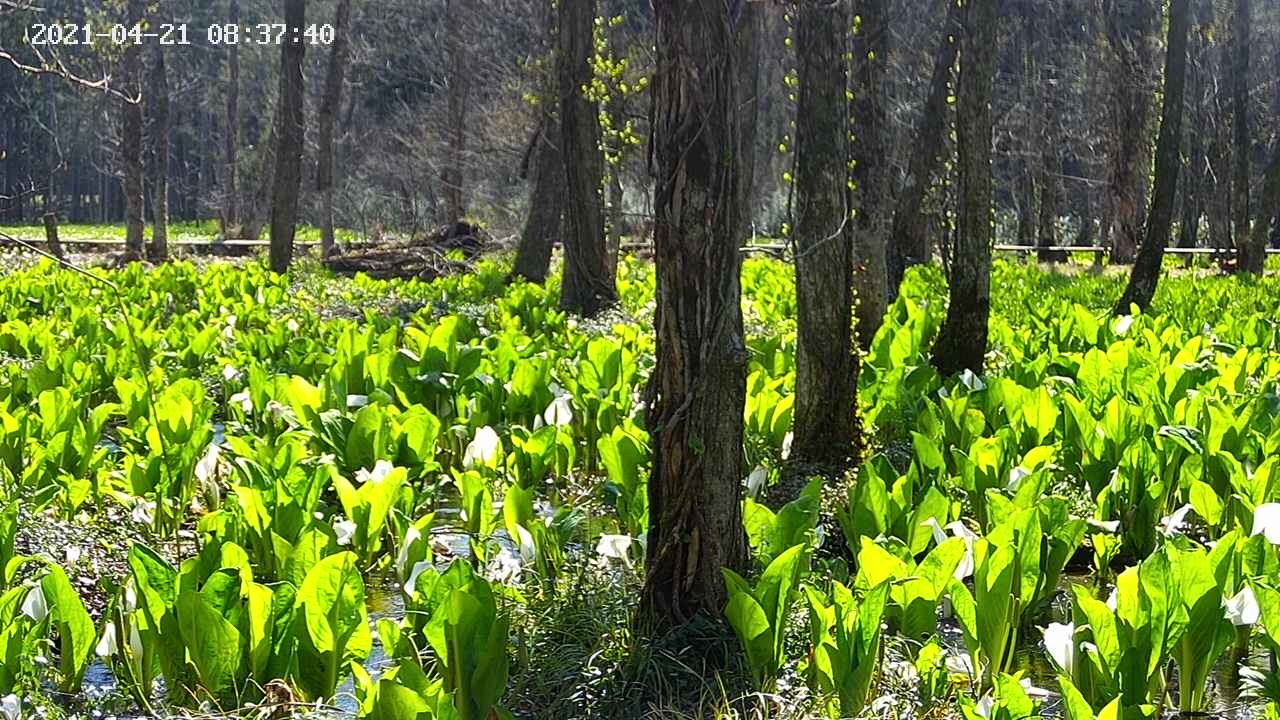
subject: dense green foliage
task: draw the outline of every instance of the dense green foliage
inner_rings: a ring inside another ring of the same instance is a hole
[[[123,314],[105,286],[45,264],[6,275],[0,288],[0,478],[9,511],[0,516],[0,694],[33,689],[42,677],[75,692],[96,649],[143,708],[156,701],[152,682],[164,678],[170,703],[259,703],[273,683],[286,682],[303,700],[328,699],[351,674],[361,717],[501,717],[509,683],[531,667],[511,618],[537,604],[584,555],[616,571],[614,583],[626,588],[643,566],[648,453],[642,399],[651,356],[652,267],[632,260],[620,266],[621,307],[608,322],[577,322],[557,310],[554,294],[534,284],[505,287],[499,263],[431,284],[333,280],[309,271],[275,277],[259,266],[174,264],[109,273],[122,293]],[[938,708],[954,697],[969,716],[1019,718],[1040,699],[1019,681],[1025,651],[1048,650],[1071,718],[1136,717],[1173,702],[1189,712],[1208,708],[1207,681],[1216,658],[1254,643],[1280,648],[1280,325],[1271,315],[1280,298],[1278,281],[1176,276],[1162,284],[1150,316],[1112,318],[1106,313],[1121,287],[1113,277],[1060,275],[1002,262],[996,266],[988,373],[943,380],[928,365],[927,350],[943,315],[943,279],[935,267],[913,271],[865,360],[860,393],[875,447],[850,482],[811,486],[796,502],[774,511],[756,501],[786,458],[794,378],[794,284],[787,265],[751,260],[742,276],[752,362],[746,411],[745,520],[761,576],[728,573],[728,624],[741,639],[750,680],[765,691],[792,674],[804,680],[810,711],[836,718],[858,714],[893,677],[884,648],[907,654],[915,703]],[[199,551],[179,543],[176,558],[137,544],[101,618],[95,619],[53,561],[12,556],[17,505],[66,515],[122,506],[159,547],[184,530],[199,538]],[[406,612],[368,626],[367,584],[387,573],[396,579]],[[1249,675],[1262,698],[1278,699],[1275,676],[1256,669]],[[947,656],[937,638],[957,629],[964,649]],[[386,657],[372,674],[362,665],[377,646]],[[36,664],[34,648],[54,648],[55,663]]]

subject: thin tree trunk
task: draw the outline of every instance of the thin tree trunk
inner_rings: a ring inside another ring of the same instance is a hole
[[[467,207],[464,190],[467,135],[466,130],[469,87],[469,75],[472,71],[468,64],[461,14],[465,3],[460,0],[446,0],[445,27],[449,67],[447,102],[449,141],[446,165],[442,174],[442,180],[447,222],[456,222],[466,217]]]
[[[152,113],[151,132],[153,164],[152,175],[152,239],[148,254],[151,260],[162,262],[168,259],[168,236],[169,206],[168,202],[170,106],[170,95],[164,47],[157,42],[153,47],[153,61],[149,91],[152,95]]]
[[[1251,126],[1249,108],[1249,84],[1252,13],[1250,0],[1235,0],[1231,37],[1233,56],[1232,85],[1234,161],[1233,178],[1233,226],[1239,249],[1237,269],[1242,272],[1259,274],[1263,272],[1265,257],[1265,243],[1258,242],[1263,236],[1250,233],[1251,206],[1250,187]]]
[[[560,121],[566,185],[564,256],[560,303],[560,308],[580,315],[591,316],[616,302],[617,295],[608,266],[602,192],[604,173],[598,103],[586,97],[583,89],[592,81],[593,31],[596,14],[596,0],[562,0],[559,4],[560,70]]]
[[[852,153],[854,161],[852,207],[856,209],[853,282],[857,298],[856,310],[858,343],[864,350],[869,348],[882,323],[888,300],[887,242],[891,219],[889,215],[888,166],[884,80],[889,34],[886,0],[859,0],[860,29],[853,38],[853,76],[855,88],[852,109],[853,140]]]
[[[351,0],[338,0],[334,24],[334,42],[331,48],[325,82],[323,97],[319,111],[319,141],[317,168],[317,190],[321,197],[321,250],[323,257],[332,254],[335,249],[334,206],[334,149],[335,119],[341,102],[349,45],[348,37],[351,11]]]
[[[285,23],[289,30],[281,49],[281,68],[275,169],[273,179],[270,236],[270,261],[272,270],[277,273],[287,272],[292,261],[299,202],[305,124],[303,67],[306,46],[301,36],[305,23],[305,0],[285,0]]]
[[[1142,233],[1141,217],[1145,203],[1143,187],[1144,159],[1149,153],[1149,125],[1152,93],[1148,83],[1151,61],[1150,39],[1155,13],[1149,0],[1125,0],[1108,4],[1106,23],[1113,59],[1111,78],[1111,145],[1109,149],[1108,207],[1107,216],[1111,226],[1112,262],[1128,264],[1133,261]]]
[[[1199,245],[1200,224],[1204,209],[1205,178],[1207,161],[1203,134],[1205,128],[1211,127],[1206,98],[1206,59],[1209,48],[1209,28],[1204,11],[1205,0],[1199,0],[1196,15],[1196,32],[1189,37],[1188,58],[1188,105],[1194,114],[1189,128],[1184,122],[1183,140],[1185,144],[1185,156],[1184,179],[1181,185],[1182,211],[1179,226],[1178,247],[1184,249],[1194,249]],[[1184,268],[1192,268],[1194,256],[1188,253],[1183,259]]]
[[[223,216],[223,235],[227,238],[244,234],[241,227],[238,179],[238,156],[240,141],[240,123],[239,108],[240,76],[239,47],[237,43],[229,43],[228,48],[228,85],[226,95],[225,139],[226,169],[224,181],[225,205]],[[239,0],[229,0],[228,22],[237,26],[240,21]]]
[[[1190,0],[1171,0],[1169,18],[1162,115],[1157,143],[1153,200],[1143,243],[1131,274],[1129,283],[1115,309],[1115,314],[1128,314],[1132,304],[1145,311],[1154,296],[1161,273],[1163,256],[1169,240],[1175,205],[1175,199],[1180,163],[1179,154],[1187,57]]]
[[[139,261],[144,257],[145,228],[144,213],[143,108],[141,98],[142,78],[141,45],[129,42],[124,49],[121,68],[124,92],[132,99],[122,102],[122,131],[120,149],[123,166],[123,189],[125,197],[126,235],[125,261]],[[131,28],[142,22],[145,14],[145,3],[141,0],[128,0],[126,25]]]
[[[566,175],[560,148],[558,63],[555,1],[542,0],[540,7],[546,50],[543,56],[538,126],[530,149],[531,180],[528,212],[513,265],[512,275],[539,284],[545,282],[555,241],[561,236],[564,199],[562,184]],[[522,178],[528,170],[522,166]]]
[[[848,189],[849,115],[847,98],[847,30],[850,20],[848,3],[840,0],[829,5],[805,2],[799,7],[796,28],[799,95],[796,111],[795,250],[797,306],[796,395],[792,457],[801,461],[839,467],[847,464],[855,451],[859,433],[856,408],[856,389],[859,366],[852,336],[852,236]]]
[[[910,266],[929,262],[928,218],[922,211],[924,199],[941,164],[949,113],[948,101],[953,70],[958,50],[959,28],[959,4],[954,0],[945,0],[947,14],[935,53],[929,91],[915,136],[904,186],[899,194],[893,216],[892,235],[889,251],[889,273],[888,290],[890,299],[896,298],[906,270]]]
[[[990,104],[998,48],[999,0],[970,0],[965,10],[963,41],[957,102],[957,135],[959,186],[959,214],[956,240],[950,268],[948,313],[933,347],[933,363],[941,375],[951,375],[965,369],[982,373],[987,344],[990,301],[992,183],[991,154],[993,122]]]
[[[640,616],[656,629],[685,623],[698,615],[719,617],[727,601],[721,568],[743,569],[749,558],[739,502],[743,467],[743,417],[748,359],[741,308],[741,244],[748,236],[756,108],[758,7],[755,3],[721,3],[655,0],[657,61],[652,87],[654,125],[652,154],[655,162],[656,362],[648,386],[648,419],[654,456],[649,484],[650,521]]]

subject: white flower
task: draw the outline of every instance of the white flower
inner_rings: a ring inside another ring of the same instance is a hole
[[[252,412],[253,408],[253,403],[250,394],[247,390],[243,390],[230,396],[227,401],[231,404],[238,404],[246,414]]]
[[[41,586],[36,584],[28,593],[21,607],[21,612],[36,623],[42,623],[49,613],[47,602]]]
[[[793,441],[793,432],[788,431],[784,437],[783,444],[781,450],[781,458],[785,460],[789,458]]]
[[[1192,510],[1192,506],[1188,504],[1176,509],[1172,514],[1161,519],[1158,529],[1166,536],[1171,536],[1180,533],[1185,521],[1186,515]]]
[[[98,657],[106,658],[114,655],[118,653],[119,649],[116,626],[114,622],[108,622],[104,629],[99,642],[95,648],[95,652]]]
[[[965,554],[957,566],[953,574],[955,579],[962,580],[972,575],[975,570],[975,563],[973,553],[974,542],[978,539],[978,535],[970,530],[961,521],[954,521],[943,528],[934,517],[929,517],[921,525],[930,527],[935,544],[940,544],[946,541],[947,535],[944,530],[949,531],[953,537],[959,537],[965,541]]]
[[[501,444],[498,434],[489,426],[484,426],[477,430],[474,438],[468,445],[465,451],[463,461],[464,469],[472,469],[476,464],[489,465],[496,459],[498,450]]]
[[[416,584],[419,578],[424,572],[433,567],[430,561],[425,560],[414,564],[404,584],[404,591],[410,598],[416,593]]]
[[[630,568],[632,563],[628,552],[632,542],[632,537],[625,535],[616,535],[604,534],[599,538],[596,548],[596,553],[602,557],[621,560],[626,567]]]
[[[0,699],[0,714],[6,720],[21,720],[22,716],[21,709],[21,701],[16,695],[11,693]]]
[[[523,526],[517,524],[515,528],[517,537],[519,550],[521,558],[524,563],[532,563],[536,561],[537,555],[537,547],[532,534]]]
[[[378,460],[372,470],[362,469],[356,471],[355,478],[356,482],[362,484],[368,482],[378,483],[384,479],[394,470],[394,466],[388,460]]]
[[[1062,672],[1069,677],[1074,677],[1077,657],[1077,651],[1075,641],[1075,623],[1064,624],[1058,623],[1051,623],[1043,630],[1045,648],[1053,661]]]
[[[1100,531],[1113,534],[1118,532],[1120,528],[1120,521],[1116,520],[1108,521],[1104,521],[1091,518],[1085,520],[1088,526]]]
[[[232,365],[228,364],[223,367],[222,374],[224,381],[231,382],[237,379],[240,375],[239,371]]]
[[[1267,541],[1274,545],[1280,545],[1280,503],[1267,503],[1258,505],[1254,512],[1251,535],[1263,535]]]
[[[1125,315],[1116,320],[1113,329],[1117,336],[1122,336],[1126,334],[1134,321],[1133,316]]]
[[[422,537],[420,532],[417,527],[410,527],[407,532],[397,556],[395,563],[395,568],[398,576],[404,578],[409,552],[413,547]]]
[[[547,425],[552,425],[558,427],[562,427],[570,424],[573,420],[573,415],[571,399],[568,395],[558,395],[548,406],[545,410],[542,416]]]
[[[761,466],[757,466],[747,477],[745,481],[748,493],[753,498],[758,497],[760,492],[763,488],[768,476],[767,470]]]
[[[333,528],[336,534],[337,540],[337,544],[341,546],[346,546],[350,544],[357,530],[357,525],[352,521],[344,519],[334,523]]]
[[[984,718],[990,718],[994,705],[994,697],[989,693],[978,700],[975,707],[976,714]]]
[[[153,523],[154,519],[154,514],[156,507],[156,503],[138,497],[133,507],[131,513],[131,519],[136,523],[143,525],[149,525]]]
[[[211,443],[205,453],[195,466],[194,471],[195,478],[202,484],[207,484],[214,476],[220,455],[220,447],[215,443]]]
[[[141,658],[143,655],[143,644],[136,623],[130,625],[129,636],[129,645],[134,658]]]
[[[297,334],[300,328],[300,326],[297,321],[293,318],[289,318],[286,324],[287,330],[292,334]]]
[[[1021,466],[1016,466],[1010,470],[1009,479],[1006,485],[1005,490],[1010,493],[1016,493],[1023,479],[1030,475],[1032,472]]]
[[[1237,627],[1255,625],[1260,619],[1260,608],[1251,586],[1246,584],[1236,595],[1223,601],[1226,617]]]
[[[348,408],[359,408],[367,406],[369,403],[369,399],[367,395],[357,394],[348,394],[346,397],[346,404]]]
[[[223,332],[224,337],[229,340],[234,340],[237,321],[237,317],[234,315],[230,315],[227,319]]]
[[[490,577],[494,580],[507,584],[514,584],[519,583],[522,572],[522,565],[520,559],[508,548],[503,547],[492,562]]]
[[[129,614],[137,610],[138,606],[136,589],[132,579],[125,585],[125,591],[123,607],[123,612]]]
[[[65,565],[69,568],[75,565],[79,560],[82,554],[82,550],[80,546],[76,545],[71,545],[66,548],[64,556],[65,558]]]
[[[967,654],[952,654],[945,657],[944,664],[949,673],[974,677],[977,675],[971,656]]]
[[[1113,588],[1110,593],[1106,602],[1107,607],[1113,612],[1117,612],[1118,602],[1118,588]]]

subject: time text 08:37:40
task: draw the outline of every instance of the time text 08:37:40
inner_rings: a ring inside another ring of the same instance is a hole
[[[313,24],[292,28],[284,23],[234,24],[212,24],[202,29],[185,23],[139,24],[131,26],[123,24],[103,25],[99,26],[88,23],[34,23],[26,31],[26,42],[34,46],[65,46],[106,44],[121,45],[153,43],[177,46],[203,42],[212,45],[278,45],[286,43],[303,43],[313,45],[331,45],[335,38],[335,29],[330,24]]]

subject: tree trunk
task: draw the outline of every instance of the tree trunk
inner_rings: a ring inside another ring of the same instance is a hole
[[[449,141],[446,164],[442,174],[442,180],[446,217],[446,222],[456,222],[466,217],[467,209],[464,190],[467,136],[466,129],[469,88],[469,74],[474,71],[468,65],[462,18],[464,3],[459,0],[445,0],[445,28],[448,53],[449,73],[447,93],[447,102]]]
[[[169,206],[168,201],[170,106],[170,95],[164,47],[157,42],[153,47],[153,60],[149,91],[152,96],[152,113],[151,132],[153,167],[152,172],[152,239],[148,253],[151,260],[161,262],[168,259],[168,236]]]
[[[945,0],[947,14],[935,53],[929,90],[912,146],[907,175],[894,210],[889,256],[889,299],[896,298],[907,267],[928,262],[930,256],[927,218],[922,211],[924,198],[940,166],[948,127],[950,84],[958,49],[959,27],[959,4],[954,0]]]
[[[959,208],[956,239],[950,268],[948,313],[933,347],[933,364],[941,375],[951,375],[966,369],[982,374],[986,352],[990,303],[992,182],[991,151],[993,124],[991,106],[993,78],[998,50],[999,0],[970,0],[965,10],[957,105],[957,137],[959,185]]]
[[[1249,101],[1250,54],[1252,14],[1250,0],[1235,0],[1231,36],[1233,63],[1231,90],[1232,94],[1234,159],[1233,178],[1233,226],[1239,249],[1237,269],[1242,272],[1259,274],[1263,272],[1265,257],[1265,243],[1258,242],[1263,236],[1250,233],[1251,206],[1250,201],[1250,171],[1251,139]]]
[[[126,43],[121,66],[124,93],[131,98],[122,102],[122,131],[120,149],[123,166],[123,188],[125,199],[126,239],[125,261],[135,261],[143,259],[145,226],[144,213],[143,109],[141,96],[142,80],[141,44]],[[128,0],[126,25],[131,28],[143,22],[146,3],[141,0]]]
[[[305,0],[285,0],[285,23],[289,30],[281,48],[280,90],[279,94],[276,157],[273,185],[270,234],[270,261],[272,270],[277,273],[287,272],[292,261],[300,190],[305,123],[303,67],[306,45],[301,36],[305,25]]]
[[[1143,191],[1144,159],[1149,153],[1149,119],[1152,93],[1148,81],[1151,63],[1151,35],[1155,13],[1149,0],[1109,0],[1105,1],[1107,34],[1113,56],[1111,78],[1111,116],[1107,216],[1111,224],[1112,262],[1132,263],[1142,232],[1141,217],[1146,198]]]
[[[857,300],[856,306],[858,343],[864,350],[869,348],[882,323],[887,307],[888,295],[887,238],[890,229],[888,179],[887,119],[884,94],[884,79],[889,33],[886,0],[859,0],[860,29],[853,38],[853,60],[854,98],[852,106],[853,141],[852,154],[854,160],[852,206],[855,210],[854,274],[853,279]]]
[[[654,456],[649,487],[650,521],[641,617],[657,629],[686,623],[698,614],[718,618],[727,602],[721,568],[744,569],[749,557],[739,502],[743,465],[743,418],[748,360],[741,309],[741,244],[748,236],[756,105],[758,5],[751,3],[720,3],[655,0],[657,61],[652,86],[654,127],[652,152],[656,171],[654,244],[657,276],[655,367],[649,380],[648,420]]]
[[[238,236],[243,235],[241,227],[238,179],[238,156],[240,140],[240,128],[239,105],[240,80],[239,45],[231,42],[228,46],[228,82],[226,102],[226,132],[225,139],[226,169],[224,181],[225,205],[223,216],[223,236],[229,239],[233,233]],[[239,0],[229,0],[228,22],[239,26],[240,19]]]
[[[616,302],[617,295],[608,266],[602,192],[604,173],[598,103],[585,96],[584,88],[590,85],[593,75],[591,60],[594,53],[593,31],[596,14],[596,0],[561,0],[559,4],[560,92],[561,142],[564,158],[566,200],[563,268],[560,307],[575,314],[591,316]]]
[[[792,459],[837,467],[845,466],[855,451],[858,438],[856,389],[859,365],[852,338],[852,235],[848,190],[849,116],[847,97],[847,30],[850,20],[847,1],[828,4],[804,2],[798,10],[796,30],[799,95],[796,111],[795,250],[797,306],[796,391]]]
[[[335,120],[341,101],[349,44],[348,38],[352,0],[338,0],[334,24],[334,42],[331,48],[325,81],[324,92],[319,112],[319,143],[317,167],[317,190],[321,197],[321,256],[328,256],[335,251],[334,208],[334,146]]]
[[[1171,0],[1169,18],[1162,114],[1156,151],[1153,201],[1142,246],[1131,274],[1129,283],[1114,312],[1120,315],[1129,314],[1131,304],[1146,311],[1154,295],[1161,273],[1163,256],[1170,236],[1180,162],[1179,154],[1187,57],[1190,0]]]
[[[544,0],[540,5],[546,49],[543,57],[538,124],[530,152],[532,169],[528,212],[513,266],[512,275],[539,284],[544,282],[548,273],[554,243],[561,236],[564,199],[562,184],[566,176],[560,146],[558,64],[555,2]]]
[[[1199,245],[1200,222],[1204,211],[1205,176],[1207,159],[1205,150],[1204,129],[1211,127],[1206,98],[1206,72],[1205,63],[1209,47],[1209,30],[1204,11],[1205,0],[1200,0],[1195,21],[1197,32],[1189,37],[1188,58],[1188,105],[1194,114],[1189,128],[1184,122],[1183,141],[1185,145],[1184,179],[1181,184],[1182,211],[1179,226],[1178,248],[1193,249]],[[1194,256],[1188,253],[1183,259],[1184,268],[1192,268]]]

